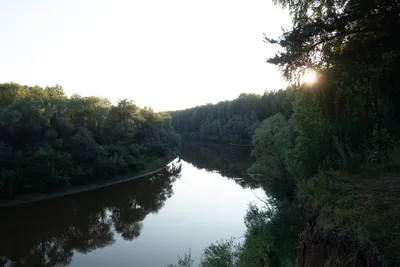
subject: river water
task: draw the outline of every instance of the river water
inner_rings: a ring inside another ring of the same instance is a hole
[[[233,237],[240,239],[245,230],[244,217],[249,203],[261,204],[257,197],[264,197],[263,191],[254,184],[245,173],[250,164],[249,153],[246,149],[208,144],[193,143],[184,146],[181,161],[175,163],[167,170],[156,175],[80,194],[13,207],[0,209],[0,266],[97,266],[115,266],[162,267],[177,260],[177,254],[182,255],[190,250],[193,257],[198,261],[205,247],[212,242]]]

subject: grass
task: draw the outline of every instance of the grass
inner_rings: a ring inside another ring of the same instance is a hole
[[[365,253],[372,253],[379,258],[383,266],[400,266],[400,173],[395,164],[383,166],[364,167],[362,173],[354,174],[338,171],[322,172],[299,185],[299,196],[308,208],[315,213],[317,227],[325,233],[334,233],[344,239],[354,241]]]

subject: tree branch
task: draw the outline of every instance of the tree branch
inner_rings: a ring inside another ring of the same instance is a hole
[[[341,32],[334,35],[318,42],[311,45],[308,49],[308,51],[312,50],[313,49],[317,46],[324,43],[331,41],[339,37],[344,35],[357,34],[365,33],[378,32],[393,32],[400,31],[400,29],[364,29],[362,30],[357,30]]]

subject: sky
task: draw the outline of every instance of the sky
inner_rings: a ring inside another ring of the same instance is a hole
[[[266,58],[275,54],[278,48],[263,42],[263,32],[270,37],[278,37],[282,32],[282,27],[287,29],[291,26],[288,13],[268,0],[168,0],[4,0],[0,0],[0,83],[14,82],[26,85],[61,85],[67,94],[79,93],[83,96],[93,95],[107,97],[114,103],[123,98],[133,99],[138,106],[151,106],[157,111],[182,109],[198,105],[234,99],[241,93],[262,93],[266,90],[280,89],[286,86],[277,67],[266,63]]]

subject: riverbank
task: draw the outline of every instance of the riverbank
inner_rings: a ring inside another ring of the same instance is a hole
[[[247,144],[236,143],[232,143],[224,141],[219,140],[205,139],[200,139],[191,137],[187,135],[182,135],[183,137],[184,142],[191,143],[211,144],[214,144],[218,146],[222,144],[222,145],[229,146],[245,148],[247,148],[251,149],[251,143]]]
[[[346,266],[353,267],[368,266],[372,267],[385,266],[400,266],[400,256],[399,252],[400,242],[399,236],[400,230],[400,201],[398,197],[400,193],[400,175],[397,169],[393,171],[385,168],[380,170],[368,170],[357,174],[335,171],[322,173],[299,185],[299,195],[304,208],[310,216],[309,222],[300,238],[300,242],[297,252],[297,267],[314,266]]]
[[[115,180],[110,181],[106,181],[94,184],[87,185],[74,187],[54,193],[37,195],[24,195],[18,196],[13,199],[0,201],[0,208],[8,207],[13,206],[25,204],[39,201],[62,197],[69,195],[76,194],[92,190],[94,190],[118,184],[153,175],[165,169],[167,165],[174,161],[176,157],[166,159],[160,164],[153,166],[149,166],[147,169],[140,172],[133,176],[128,177],[124,176],[121,176]]]

